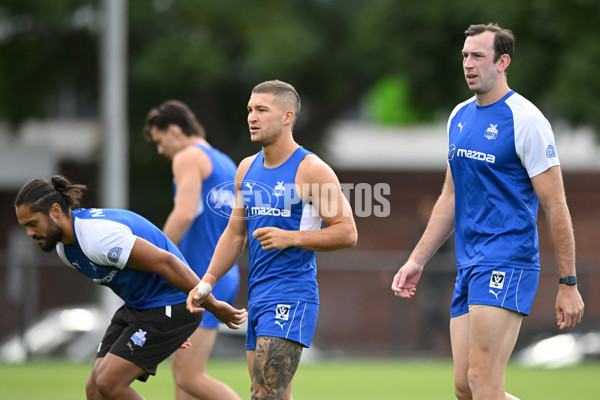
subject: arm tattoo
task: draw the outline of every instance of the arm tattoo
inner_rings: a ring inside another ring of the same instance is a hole
[[[296,371],[299,363],[302,350],[302,346],[298,343],[286,339],[274,337],[262,336],[257,339],[257,346],[255,352],[253,368],[252,399],[272,400],[270,399],[284,399],[284,394]]]

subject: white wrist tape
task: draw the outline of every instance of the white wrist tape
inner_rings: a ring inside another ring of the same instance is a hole
[[[202,297],[203,298],[207,297],[211,292],[212,290],[212,285],[204,281],[200,281],[198,285],[197,286],[197,291]]]

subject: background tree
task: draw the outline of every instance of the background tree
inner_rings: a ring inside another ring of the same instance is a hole
[[[563,119],[575,124],[590,124],[600,131],[599,95],[600,79],[595,70],[600,63],[599,33],[600,3],[595,0],[533,0],[525,2],[513,0],[465,1],[430,0],[425,2],[390,0],[258,0],[254,1],[136,0],[129,1],[129,94],[128,105],[131,141],[131,208],[149,216],[160,225],[170,207],[171,193],[157,187],[157,182],[167,185],[170,178],[168,163],[155,155],[153,146],[142,139],[141,130],[147,109],[169,98],[178,98],[190,104],[208,130],[209,140],[237,160],[258,150],[248,141],[245,108],[251,88],[260,81],[276,78],[295,84],[303,99],[303,109],[295,133],[302,144],[316,151],[329,125],[340,118],[358,118],[364,115],[364,103],[383,82],[400,82],[402,101],[411,111],[411,117],[399,117],[409,122],[444,120],[454,105],[470,95],[462,77],[460,53],[464,39],[462,32],[470,23],[497,22],[515,31],[517,41],[513,64],[509,70],[511,87],[535,102],[551,120]],[[91,0],[54,0],[50,3],[31,0],[4,0],[0,6],[0,119],[16,127],[30,117],[65,116],[98,116],[98,50],[99,2]]]

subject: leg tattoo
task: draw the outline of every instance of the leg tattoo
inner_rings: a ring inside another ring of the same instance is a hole
[[[252,399],[270,400],[283,399],[285,391],[292,379],[297,369],[302,351],[302,347],[299,343],[280,338],[262,336],[257,339],[257,346],[255,352],[253,370]]]

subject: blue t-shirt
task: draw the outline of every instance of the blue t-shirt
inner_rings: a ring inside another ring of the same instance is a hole
[[[212,172],[202,183],[202,191],[197,209],[197,215],[192,224],[179,243],[179,249],[191,267],[199,277],[203,276],[208,268],[217,243],[226,227],[231,213],[235,198],[234,185],[236,166],[228,156],[214,148],[198,144],[195,145],[208,155],[212,163]],[[229,270],[227,274],[239,275],[237,263]],[[172,189],[176,192],[175,184]]]
[[[537,227],[538,200],[530,179],[559,163],[552,130],[548,121],[533,104],[517,93],[510,91],[502,99],[488,106],[477,106],[474,97],[458,105],[453,111],[448,122],[449,149],[448,160],[455,188],[455,243],[458,268],[480,265],[494,266],[498,265],[539,270],[539,251]]]
[[[154,225],[142,216],[127,210],[111,209],[80,209],[72,210],[75,241],[74,245],[57,244],[56,249],[59,256],[64,263],[89,277],[95,283],[108,287],[125,301],[126,306],[138,309],[144,309],[181,303],[186,301],[187,295],[173,286],[158,274],[125,267],[137,237],[144,239],[158,247],[175,255],[185,263],[185,259],[174,244]]]
[[[308,154],[312,154],[300,146],[281,166],[267,169],[264,165],[264,156],[262,151],[258,153],[242,181],[242,193],[246,216],[247,233],[249,240],[249,257],[250,261],[248,283],[249,305],[261,301],[301,301],[319,303],[316,270],[315,252],[295,247],[291,247],[281,250],[263,250],[259,241],[253,238],[253,232],[260,227],[275,227],[285,230],[307,231],[321,229],[322,220],[312,202],[302,202],[295,189],[296,175],[299,164]]]

